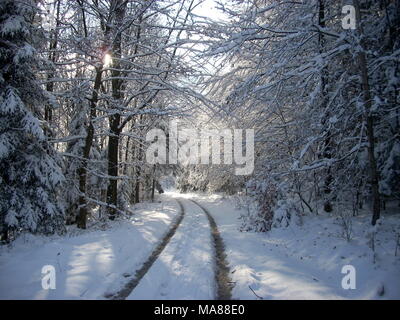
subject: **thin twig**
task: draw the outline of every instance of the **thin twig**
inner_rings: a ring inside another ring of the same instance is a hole
[[[250,285],[248,286],[253,293],[258,299],[263,300],[264,300],[264,298],[256,294],[254,290],[252,289]]]

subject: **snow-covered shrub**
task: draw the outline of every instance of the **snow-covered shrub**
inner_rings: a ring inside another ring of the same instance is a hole
[[[240,227],[240,231],[248,231],[253,230],[253,227],[256,220],[257,222],[257,206],[253,199],[250,197],[242,193],[239,193],[234,196],[234,199],[235,207],[240,210],[244,212],[244,213],[239,216],[239,219],[241,219],[242,223]]]
[[[342,237],[348,241],[348,242],[352,239],[353,233],[352,218],[353,220],[352,213],[344,208],[341,209],[343,210],[337,210],[340,221],[340,224],[342,228]]]
[[[375,225],[373,226],[368,226],[368,227],[365,231],[366,245],[367,243],[368,247],[372,250],[372,252],[373,263],[376,263],[377,258],[376,243],[376,237],[383,223],[384,219],[383,217],[379,217],[381,218],[377,220]]]
[[[244,208],[246,209],[245,213],[240,216],[240,219],[242,219],[242,222],[240,227],[240,231],[248,231],[265,232],[269,230],[268,228],[268,224],[260,214],[257,208],[257,205],[250,203],[249,205]]]
[[[255,202],[254,206],[249,207],[247,214],[241,217],[243,221],[240,229],[243,231],[248,231],[252,230],[258,232],[265,232],[270,230],[272,226],[274,213],[273,210],[276,204],[277,198],[277,191],[275,186],[271,183],[260,183],[255,180],[251,180],[247,185],[247,192],[251,200]]]
[[[287,227],[293,224],[300,225],[302,224],[302,221],[300,211],[297,207],[294,201],[289,199],[279,200],[276,207],[275,206],[273,218],[272,227],[277,228],[283,227]]]
[[[352,190],[343,189],[338,192],[339,199],[336,201],[336,205],[335,209],[333,213],[336,217],[341,228],[341,237],[347,241],[351,241],[353,237],[353,225],[354,213],[353,208],[349,207],[349,202],[354,202],[351,196]]]

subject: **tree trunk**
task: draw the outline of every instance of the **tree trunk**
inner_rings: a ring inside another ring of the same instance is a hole
[[[108,168],[109,182],[107,190],[107,204],[110,205],[108,209],[110,219],[114,220],[116,212],[117,203],[118,197],[118,165],[119,145],[120,133],[119,129],[120,119],[120,115],[118,114],[111,117],[111,124],[109,140],[108,149]]]
[[[154,164],[153,167],[153,173],[152,182],[151,197],[151,201],[154,202],[155,185],[156,184],[155,175],[156,168]]]
[[[364,48],[358,53],[358,65],[360,72],[363,97],[365,109],[365,117],[367,133],[368,145],[369,173],[373,200],[372,225],[375,225],[377,220],[380,218],[380,205],[379,182],[379,175],[374,150],[375,150],[374,131],[374,122],[373,115],[371,111],[372,104],[371,101],[371,96],[369,83],[367,61]],[[359,33],[362,37],[363,33],[361,22],[361,14],[358,0],[353,0],[354,6],[356,10],[356,16],[358,24]]]
[[[151,197],[151,201],[154,202],[155,185],[155,179],[153,176],[152,183]]]
[[[324,205],[324,212],[330,212],[333,210],[331,202],[329,196],[331,193],[331,185],[333,181],[333,177],[329,166],[326,171],[326,177],[325,175],[323,190],[326,198]],[[328,81],[328,76],[327,72],[326,67],[322,69],[321,76],[321,89],[322,97],[321,108],[321,112],[325,112],[328,101],[328,93],[326,88]],[[330,131],[328,129],[324,141],[323,155],[324,159],[331,159],[332,155],[332,151],[330,135]],[[318,21],[320,28],[326,28],[325,15],[325,0],[319,0],[319,4]],[[319,33],[319,53],[322,54],[325,49],[325,36],[323,33]],[[327,121],[328,113],[323,121],[323,125],[326,126]]]
[[[108,166],[109,184],[107,190],[107,204],[109,205],[108,210],[110,220],[114,220],[117,211],[118,189],[118,166],[119,144],[120,135],[122,128],[120,127],[121,123],[121,115],[118,113],[114,113],[109,117],[110,123],[110,132],[108,148]],[[113,29],[114,40],[112,46],[112,57],[113,61],[111,74],[113,79],[111,80],[113,103],[114,109],[118,109],[118,103],[122,104],[123,93],[122,95],[123,81],[118,77],[121,77],[121,65],[122,27],[127,5],[127,1],[119,2],[121,1],[114,0],[111,5],[110,10],[115,12],[109,12],[115,15],[114,20]]]
[[[79,200],[79,212],[77,218],[77,224],[78,228],[86,229],[86,224],[88,212],[87,207],[86,198],[85,200],[86,192],[87,169],[87,165],[94,137],[94,131],[93,120],[96,116],[96,109],[98,98],[98,91],[101,85],[102,71],[102,67],[98,67],[100,68],[96,68],[96,73],[94,86],[92,94],[92,98],[90,102],[90,110],[89,121],[87,130],[87,134],[83,151],[83,159],[80,166],[77,170],[78,175],[79,179],[79,189],[80,193]]]
[[[9,241],[8,236],[8,229],[7,224],[6,226],[3,222],[2,225],[3,229],[2,232],[0,234],[0,241],[6,243],[10,242]]]
[[[49,54],[48,59],[54,64],[57,59],[57,55],[56,51],[58,44],[58,29],[60,22],[59,18],[60,12],[60,0],[57,4],[56,15],[55,27],[51,33],[49,47]],[[47,105],[45,107],[45,120],[49,126],[44,128],[44,132],[47,136],[51,136],[51,124],[53,116],[52,111],[53,106]],[[49,93],[54,91],[54,82],[52,81],[55,73],[53,69],[48,72],[47,78],[46,89]]]
[[[128,136],[126,142],[125,149],[125,157],[124,161],[125,161],[123,172],[124,175],[128,175],[128,167],[129,155],[130,139],[132,137]]]
[[[140,201],[140,184],[141,170],[140,166],[137,166],[136,175],[135,193],[135,203],[139,203]],[[140,161],[141,161],[142,155],[141,150],[142,149],[138,148],[138,156],[137,160]]]

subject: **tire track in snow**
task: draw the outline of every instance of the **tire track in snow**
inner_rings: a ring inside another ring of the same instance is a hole
[[[116,293],[109,295],[103,296],[108,299],[115,300],[122,300],[126,299],[139,283],[144,276],[154,263],[172,238],[183,219],[185,214],[184,208],[181,202],[176,199],[177,202],[180,208],[180,214],[167,233],[162,240],[153,251],[147,260],[140,269],[136,270],[135,277],[128,282],[123,288]]]
[[[126,299],[131,300],[208,300],[215,298],[215,289],[213,243],[210,230],[209,221],[201,208],[185,199],[181,199],[183,205],[185,210],[185,217],[171,240],[145,275],[137,286]]]
[[[232,296],[233,283],[229,275],[230,273],[230,269],[226,260],[225,246],[221,237],[216,223],[209,211],[197,202],[193,200],[189,199],[192,202],[198,206],[203,210],[207,217],[210,225],[212,238],[214,243],[215,255],[214,253],[215,261],[215,265],[214,269],[215,273],[215,279],[217,287],[215,300],[230,300]]]

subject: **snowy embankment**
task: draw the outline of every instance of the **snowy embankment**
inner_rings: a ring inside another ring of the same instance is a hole
[[[130,219],[126,219],[113,222],[104,230],[79,230],[74,227],[69,229],[67,236],[59,237],[43,237],[27,235],[16,240],[10,247],[0,246],[0,299],[104,299],[105,292],[113,292],[121,288],[148,257],[166,232],[175,218],[179,213],[179,207],[175,200],[161,197],[163,203],[143,203],[136,206],[133,210],[136,214]],[[45,264],[54,266],[56,273],[56,290],[42,290],[42,268]]]
[[[191,195],[186,196],[192,197],[209,209],[217,223],[226,247],[232,280],[236,283],[233,292],[233,299],[396,299],[400,299],[400,251],[395,257],[396,233],[400,228],[400,214],[384,216],[376,238],[376,262],[373,264],[373,254],[369,246],[364,230],[369,229],[370,216],[355,217],[353,223],[353,239],[348,243],[343,237],[341,228],[335,218],[323,217],[305,217],[302,226],[293,225],[286,228],[274,229],[268,233],[239,232],[238,228],[241,222],[239,218],[241,212],[236,209],[233,201],[216,195]],[[341,272],[344,265],[353,265],[356,271],[356,289],[343,289],[341,284],[344,276]]]

